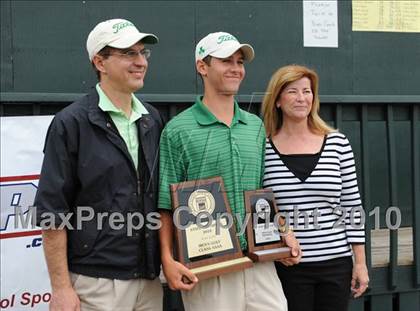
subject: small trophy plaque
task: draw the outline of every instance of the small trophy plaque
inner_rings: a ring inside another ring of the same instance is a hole
[[[170,185],[175,226],[176,258],[196,275],[199,280],[205,279],[219,275],[252,267],[252,261],[242,253],[234,224],[228,222],[234,218],[226,216],[232,213],[225,192],[223,180],[220,176],[212,178],[182,182]]]
[[[246,212],[251,215],[251,219],[247,224],[248,256],[255,262],[272,261],[283,258],[291,257],[291,250],[282,242],[279,229],[279,226],[274,223],[277,219],[275,216],[277,212],[276,204],[273,193],[271,189],[260,189],[262,190],[246,191],[244,193]]]

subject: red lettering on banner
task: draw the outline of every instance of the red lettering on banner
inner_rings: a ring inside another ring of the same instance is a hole
[[[21,305],[26,305],[30,303],[30,299],[28,298],[32,295],[28,292],[26,292],[22,294],[21,297]]]
[[[11,299],[4,298],[6,299],[1,299],[0,302],[0,308],[3,309],[11,307],[14,307],[15,299],[15,294],[14,294],[9,298]]]
[[[40,294],[32,294],[28,292],[26,292],[21,295],[21,299],[20,304],[23,305],[30,305],[31,308],[34,308],[37,304],[42,303],[47,303],[49,302],[51,298],[51,294],[47,292],[48,293]]]

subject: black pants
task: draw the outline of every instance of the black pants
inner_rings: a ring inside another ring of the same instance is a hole
[[[303,263],[289,267],[284,266],[280,263],[276,263],[277,272],[282,284],[288,303],[288,311],[345,311],[348,309],[352,272],[352,259],[350,256],[326,261],[311,263]]]

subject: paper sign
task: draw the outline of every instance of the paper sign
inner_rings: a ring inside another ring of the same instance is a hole
[[[337,0],[331,0],[329,1],[303,1],[303,21],[304,47],[327,47],[338,48],[338,29],[337,6]]]
[[[420,32],[420,1],[415,1],[389,0],[383,1],[379,0],[371,1],[367,1],[353,0],[352,5],[352,14],[353,18],[352,31],[373,31],[396,32]]]

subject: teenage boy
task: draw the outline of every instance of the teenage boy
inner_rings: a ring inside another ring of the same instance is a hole
[[[287,304],[273,262],[256,263],[253,268],[226,274],[198,282],[196,276],[182,264],[174,260],[172,253],[173,245],[173,225],[169,184],[217,176],[222,176],[230,206],[234,214],[239,214],[243,221],[245,214],[243,191],[262,188],[264,161],[265,133],[262,122],[257,116],[240,109],[234,98],[245,75],[244,62],[254,59],[254,49],[248,44],[240,44],[236,38],[229,33],[220,32],[209,34],[197,44],[195,54],[196,68],[204,83],[204,96],[199,96],[193,106],[175,117],[169,122],[162,133],[160,147],[160,183],[159,206],[161,213],[162,226],[160,236],[163,270],[171,289],[181,289],[185,310],[287,310]],[[242,250],[247,250],[247,239],[242,234],[239,239]],[[294,247],[293,253],[299,252],[294,238],[289,238],[288,244]]]

